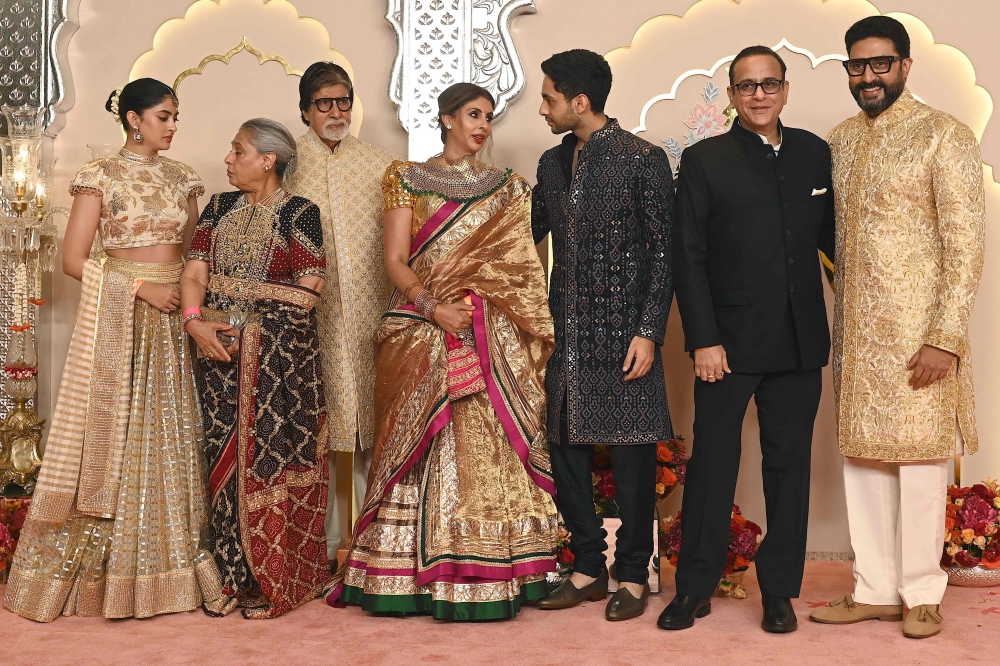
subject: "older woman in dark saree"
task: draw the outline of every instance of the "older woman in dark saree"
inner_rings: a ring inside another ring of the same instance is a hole
[[[406,614],[427,613],[446,620],[481,620],[513,618],[523,603],[546,595],[545,573],[554,570],[557,521],[544,424],[545,405],[544,368],[554,344],[544,274],[530,234],[530,189],[522,177],[477,161],[476,155],[489,135],[494,101],[488,92],[471,84],[456,84],[439,99],[445,153],[423,164],[394,162],[384,177],[386,264],[396,288],[377,334],[375,408],[377,431],[369,487],[346,564],[330,582],[327,603],[347,602],[377,613]]]
[[[198,345],[203,382],[202,397],[206,435],[214,554],[225,586],[223,598],[204,605],[209,615],[226,615],[239,605],[247,618],[275,617],[317,596],[329,574],[324,531],[328,471],[325,444],[325,400],[319,376],[315,306],[324,282],[325,256],[318,208],[305,198],[287,195],[279,181],[293,156],[295,141],[281,124],[257,118],[241,126],[226,161],[230,182],[240,190],[214,195],[201,216],[182,280],[181,302],[186,330]]]

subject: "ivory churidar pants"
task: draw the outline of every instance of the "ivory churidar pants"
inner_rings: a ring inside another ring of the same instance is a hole
[[[941,569],[948,477],[948,461],[888,462],[844,457],[844,473],[850,535],[855,554],[854,573],[856,584],[853,598],[857,603],[880,605],[897,605],[904,602],[909,609],[924,604],[940,604],[948,582],[948,575]]]

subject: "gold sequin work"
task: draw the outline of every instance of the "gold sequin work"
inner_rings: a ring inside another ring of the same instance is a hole
[[[891,107],[871,123],[863,112],[839,124],[830,134],[837,219],[834,334],[834,381],[840,449],[843,455],[889,461],[931,460],[955,456],[956,421],[964,438],[966,452],[974,453],[978,446],[968,325],[983,269],[985,229],[985,198],[979,145],[972,131],[953,117],[920,103],[907,90]],[[912,372],[905,366],[923,344],[946,350],[958,357],[945,378],[916,392],[907,384]]]

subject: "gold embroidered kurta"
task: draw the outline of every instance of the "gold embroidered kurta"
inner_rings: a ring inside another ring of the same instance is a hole
[[[374,435],[373,395],[375,378],[374,357],[374,337],[392,291],[392,285],[386,273],[382,235],[383,203],[381,181],[386,169],[396,157],[349,135],[333,153],[312,129],[297,140],[297,165],[288,190],[309,199],[320,207],[327,257],[327,282],[317,311],[329,424],[329,449],[336,451],[354,451],[357,436],[363,449],[372,448]]]
[[[967,454],[978,449],[968,325],[983,267],[985,232],[985,197],[979,145],[973,131],[953,117],[919,102],[906,90],[892,106],[872,122],[863,112],[833,128],[828,138],[833,159],[833,181],[837,219],[834,334],[834,382],[840,450],[843,455],[888,461],[930,460],[954,457],[956,448],[956,426],[961,428]],[[913,371],[906,369],[910,358],[925,344],[949,351],[958,357],[945,378],[916,392],[907,383]]]

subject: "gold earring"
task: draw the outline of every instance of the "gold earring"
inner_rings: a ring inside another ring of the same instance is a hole
[[[140,143],[143,141],[143,137],[139,130],[138,125],[135,125],[134,128],[135,132],[134,133],[133,138],[136,143]]]

